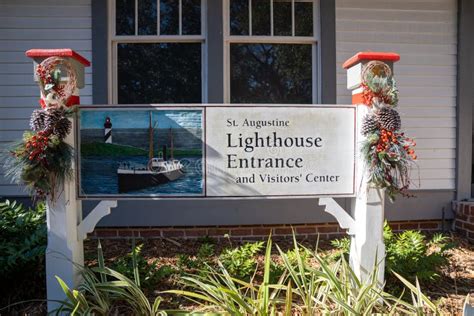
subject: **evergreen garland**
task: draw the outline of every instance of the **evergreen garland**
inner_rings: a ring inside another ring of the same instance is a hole
[[[398,104],[398,90],[394,79],[390,76],[386,76],[376,75],[372,72],[367,72],[364,76],[364,81],[362,85],[364,103],[370,107],[370,112],[363,120],[361,129],[361,133],[366,137],[362,144],[361,152],[364,157],[369,176],[368,182],[376,187],[385,189],[389,198],[392,202],[398,194],[405,196],[409,196],[408,191],[411,181],[409,174],[410,166],[417,158],[413,149],[416,144],[413,139],[406,137],[404,133],[399,131],[401,128],[401,120],[399,114],[395,109]]]
[[[43,131],[36,132],[30,131],[26,131],[21,142],[13,146],[11,150],[11,155],[6,161],[5,165],[8,177],[18,184],[25,184],[31,195],[40,200],[49,196],[53,201],[55,198],[55,191],[64,181],[72,176],[72,170],[73,148],[57,136],[52,134],[48,134]]]
[[[50,57],[37,66],[37,74],[39,78],[39,83],[44,97],[43,102],[44,108],[33,111],[30,120],[30,127],[32,131],[25,131],[22,140],[11,148],[10,153],[5,162],[5,168],[8,176],[13,182],[26,185],[31,195],[37,199],[50,198],[53,202],[56,198],[55,193],[65,181],[73,175],[72,165],[73,155],[73,148],[65,142],[66,136],[70,133],[72,126],[71,120],[77,108],[66,106],[68,95],[64,91],[73,91],[76,85],[75,76],[72,65],[63,59],[55,57]],[[61,73],[60,66],[65,66],[70,79],[66,90],[60,83]]]

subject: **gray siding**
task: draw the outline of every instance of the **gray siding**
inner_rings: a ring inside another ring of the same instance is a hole
[[[28,121],[32,110],[38,107],[39,91],[33,80],[33,70],[32,61],[24,55],[26,50],[34,48],[70,48],[75,50],[86,58],[91,59],[91,41],[92,37],[91,26],[91,0],[62,1],[58,0],[37,1],[31,0],[0,0],[0,151],[4,152],[11,141],[15,141],[20,138],[24,129],[28,128]],[[4,171],[0,169],[0,195],[24,195],[22,188],[10,184],[4,176]],[[92,68],[86,68],[86,87],[81,90],[81,102],[85,104],[92,104]]]
[[[456,101],[457,31],[457,0],[365,0],[361,1],[345,0],[336,0],[336,27],[337,73],[337,103],[350,103],[350,92],[346,88],[346,72],[339,66],[357,51],[392,51],[401,54],[401,60],[395,64],[395,75],[400,91],[400,99],[399,110],[401,114],[403,126],[408,135],[415,138],[417,143],[418,169],[413,170],[412,176],[415,180],[412,188],[416,190],[437,189],[455,189],[456,169]]]

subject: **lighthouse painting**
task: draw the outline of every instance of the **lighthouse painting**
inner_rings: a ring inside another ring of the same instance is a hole
[[[111,144],[112,142],[112,125],[111,121],[109,117],[106,117],[104,125],[104,139],[105,143]]]
[[[121,109],[117,108],[108,110],[86,110],[81,113],[79,144],[80,149],[80,195],[87,196],[198,196],[203,195],[203,126],[202,109]],[[112,123],[113,125],[113,143],[112,140]]]

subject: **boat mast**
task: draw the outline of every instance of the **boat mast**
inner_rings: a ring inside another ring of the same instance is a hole
[[[173,136],[172,129],[171,126],[169,130],[170,134],[170,148],[171,146],[170,153],[170,157],[172,161],[174,158],[174,149]]]
[[[153,144],[154,129],[152,125],[152,113],[150,110],[149,115],[149,159],[151,160],[154,156],[154,142]]]

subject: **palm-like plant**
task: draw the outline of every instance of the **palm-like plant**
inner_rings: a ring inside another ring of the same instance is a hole
[[[81,274],[83,281],[77,289],[70,289],[60,277],[56,277],[66,296],[66,300],[63,301],[61,306],[55,311],[56,314],[87,315],[109,315],[114,308],[119,304],[122,309],[128,309],[131,314],[145,315],[147,316],[166,315],[166,313],[158,309],[162,298],[157,297],[152,305],[140,287],[140,278],[136,258],[135,243],[132,248],[134,276],[134,280],[130,279],[118,272],[105,266],[104,258],[102,248],[99,241],[98,248],[98,267],[91,268],[85,267],[81,267]]]

